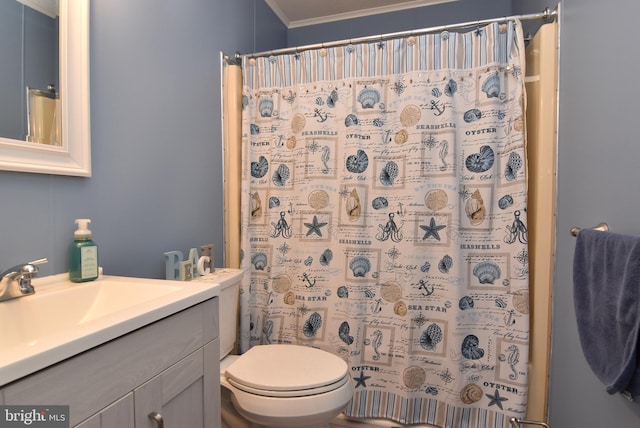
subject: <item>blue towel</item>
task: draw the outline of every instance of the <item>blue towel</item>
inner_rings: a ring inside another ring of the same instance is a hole
[[[576,242],[573,270],[574,288],[574,299],[579,335],[584,354],[591,368],[596,375],[606,386],[606,391],[611,394],[621,392],[635,397],[640,395],[640,369],[639,348],[640,318],[640,238],[607,232],[586,229],[579,232]]]

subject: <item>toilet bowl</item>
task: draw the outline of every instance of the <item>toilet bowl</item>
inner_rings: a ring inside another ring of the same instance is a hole
[[[242,355],[229,355],[236,337],[237,309],[241,271],[232,280],[221,282],[220,303],[220,331],[221,353],[220,376],[222,403],[222,426],[230,428],[285,427],[307,428],[328,427],[328,422],[341,413],[352,398],[353,388],[346,363],[339,357],[323,350],[301,345],[277,344],[255,346]]]

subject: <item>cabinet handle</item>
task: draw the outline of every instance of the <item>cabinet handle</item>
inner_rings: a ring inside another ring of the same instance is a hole
[[[164,422],[161,414],[160,414],[156,412],[152,412],[148,414],[148,418],[156,422],[157,428],[164,428]]]

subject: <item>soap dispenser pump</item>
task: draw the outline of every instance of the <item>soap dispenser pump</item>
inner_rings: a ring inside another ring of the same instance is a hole
[[[87,228],[91,220],[87,219],[76,219],[75,221],[78,227],[74,234],[74,240],[69,248],[69,277],[72,282],[83,282],[95,280],[98,276],[98,251],[96,243],[92,239],[92,232]]]

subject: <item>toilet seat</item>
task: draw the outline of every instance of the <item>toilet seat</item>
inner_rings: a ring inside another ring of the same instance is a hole
[[[276,345],[261,345],[252,348],[231,364],[226,370],[225,374],[228,382],[238,389],[253,394],[270,397],[300,397],[320,394],[336,390],[349,381],[347,364],[339,357],[321,350],[305,346],[278,344]]]

